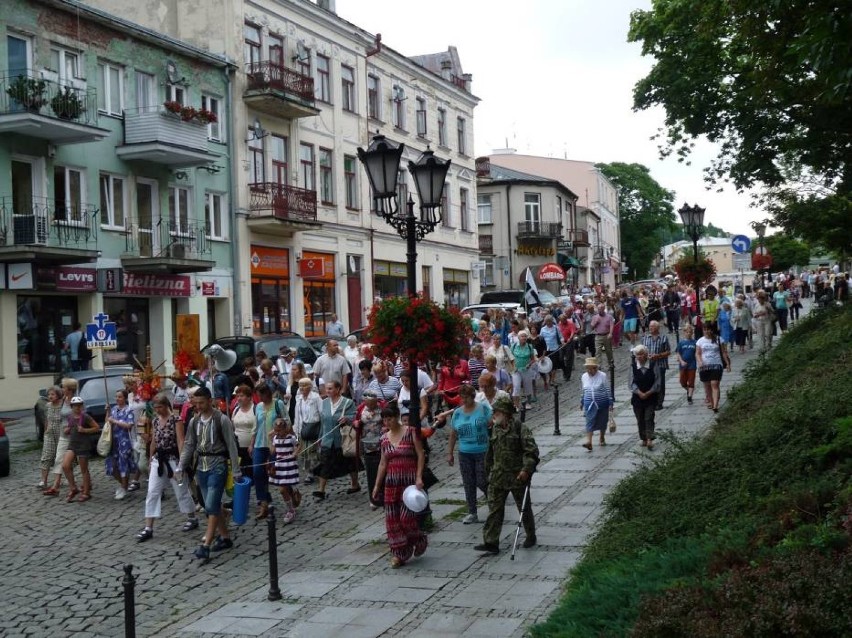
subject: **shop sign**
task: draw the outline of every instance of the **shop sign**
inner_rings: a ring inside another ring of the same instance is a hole
[[[55,281],[57,290],[61,291],[96,292],[96,270],[87,268],[63,267],[57,269]]]
[[[538,272],[538,278],[542,281],[564,281],[566,277],[564,269],[557,264],[552,262],[542,265]]]
[[[515,250],[515,254],[527,256],[552,257],[555,255],[555,251],[552,246],[529,244],[520,244]]]
[[[374,275],[382,275],[386,276],[389,275],[389,265],[387,262],[376,261],[374,264]]]
[[[253,245],[252,244],[250,256],[251,276],[267,275],[277,277],[289,277],[289,250],[284,248],[275,248]]]
[[[96,285],[97,291],[107,293],[117,293],[122,291],[123,278],[122,269],[118,268],[103,268],[97,269],[96,276]]]
[[[407,265],[399,263],[392,262],[390,265],[390,275],[396,277],[407,277]]]
[[[299,260],[299,268],[300,276],[307,279],[314,278],[321,278],[325,275],[324,260],[313,258]]]
[[[217,296],[216,281],[200,281],[201,288],[201,292],[202,296]]]
[[[138,275],[124,272],[123,290],[127,295],[146,296],[187,297],[191,296],[191,277],[183,275],[156,275],[150,274]]]
[[[26,263],[13,263],[8,265],[7,269],[8,279],[8,289],[13,290],[30,290],[34,289],[34,269],[32,264]]]

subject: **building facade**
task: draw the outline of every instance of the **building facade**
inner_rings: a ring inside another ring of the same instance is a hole
[[[517,154],[513,149],[505,149],[490,156],[491,164],[559,181],[578,196],[578,212],[575,226],[568,229],[568,241],[584,245],[581,257],[581,273],[580,278],[582,285],[604,284],[614,288],[621,280],[620,222],[617,191],[615,187],[592,162],[570,160]]]
[[[77,323],[86,324],[102,311],[118,324],[118,350],[104,352],[105,363],[132,362],[133,357],[144,360],[149,345],[154,362],[171,362],[178,315],[198,315],[200,343],[229,332],[233,274],[229,201],[231,166],[226,134],[229,64],[224,58],[152,32],[90,6],[56,0],[9,0],[0,14],[0,185],[0,410],[31,406],[38,392],[68,365],[61,350],[65,338]]]

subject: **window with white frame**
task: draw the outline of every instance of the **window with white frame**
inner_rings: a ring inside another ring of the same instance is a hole
[[[176,84],[167,84],[167,100],[170,101],[176,102],[184,106],[186,105],[186,92],[184,87]]]
[[[244,23],[244,62],[252,66],[252,68],[256,67],[261,61],[261,35],[259,27],[250,23]]]
[[[137,106],[140,112],[150,112],[159,109],[159,103],[155,78],[152,74],[136,71],[136,94]]]
[[[438,107],[437,112],[438,143],[438,145],[446,147],[447,145],[447,115],[446,110]]]
[[[398,204],[401,209],[405,206],[408,199],[408,172],[401,168],[398,170],[397,193],[397,200]]]
[[[249,134],[248,141],[249,179],[249,184],[257,184],[265,182],[265,160],[264,153],[263,138],[257,138],[254,134],[254,129],[250,126],[248,129]]]
[[[493,223],[492,195],[488,194],[479,194],[477,197],[477,220],[479,224],[489,224]]]
[[[285,63],[284,61],[285,57],[284,40],[282,36],[270,32],[267,38],[269,54],[269,64],[278,68],[285,68]]]
[[[416,100],[416,119],[417,135],[420,137],[425,137],[427,133],[427,119],[426,102],[425,98],[417,97]]]
[[[326,56],[317,54],[316,59],[316,70],[317,74],[315,92],[315,98],[327,103],[331,103],[331,76],[330,59]]]
[[[63,48],[53,47],[51,50],[51,69],[58,73],[58,79],[61,84],[71,84],[73,80],[81,78],[80,53]]]
[[[303,50],[305,55],[297,55],[296,60],[296,70],[302,75],[306,77],[312,77],[311,68],[311,50],[305,47]]]
[[[205,199],[205,224],[206,234],[209,238],[223,240],[227,239],[226,200],[225,194],[216,192],[207,192]]]
[[[358,200],[357,183],[357,164],[355,156],[347,156],[344,156],[344,176],[345,198],[345,205],[347,209],[357,210],[360,209]]]
[[[531,224],[539,224],[541,220],[541,197],[539,193],[525,193],[524,196],[525,221]]]
[[[442,226],[446,228],[454,228],[454,225],[450,197],[450,186],[448,182],[445,182],[441,200],[442,222]]]
[[[320,183],[320,198],[322,203],[327,204],[333,204],[334,199],[333,178],[333,155],[331,150],[324,148],[319,148],[319,155]]]
[[[355,89],[355,77],[353,68],[346,66],[341,66],[342,107],[344,111],[356,112]]]
[[[458,150],[459,154],[466,154],[466,120],[461,117],[457,117],[457,126]]]
[[[170,233],[178,235],[189,235],[189,230],[191,193],[188,187],[170,186],[168,193],[169,219],[170,221]]]
[[[80,169],[55,165],[54,170],[54,213],[56,221],[71,223],[79,223],[83,221],[83,203],[85,199],[85,185],[84,172]]]
[[[124,177],[114,175],[106,173],[100,173],[100,207],[102,226],[112,228],[124,230],[126,223],[125,211],[126,207],[126,182]]]
[[[300,187],[307,190],[316,190],[315,177],[315,168],[314,149],[313,145],[301,143],[299,151],[300,167]]]
[[[222,109],[222,103],[220,98],[203,94],[201,100],[201,105],[202,109],[210,112],[216,121],[209,122],[207,126],[207,138],[214,141],[222,141],[224,138],[224,123]]]
[[[381,116],[380,87],[380,81],[378,77],[374,75],[368,75],[367,81],[368,117],[373,119],[380,120]]]
[[[393,90],[393,125],[400,129],[405,129],[405,96],[404,89],[399,85],[394,85]]]
[[[460,198],[459,206],[460,212],[460,229],[464,231],[469,231],[469,213],[468,209],[469,191],[465,188],[460,188],[459,192]]]
[[[494,264],[494,260],[489,258],[481,259],[484,265],[484,269],[480,270],[481,281],[480,282],[480,286],[484,286],[495,285]]]
[[[121,67],[105,62],[98,62],[98,73],[100,88],[98,95],[98,107],[99,111],[107,114],[121,116],[124,106],[123,86],[124,82],[124,71]]]
[[[8,74],[13,77],[20,75],[26,76],[31,72],[33,67],[32,60],[32,43],[30,38],[17,34],[8,33],[6,38],[7,52],[7,62]]]

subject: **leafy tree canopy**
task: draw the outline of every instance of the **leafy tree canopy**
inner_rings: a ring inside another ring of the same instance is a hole
[[[648,168],[640,164],[630,163],[614,162],[598,164],[598,168],[617,187],[621,229],[621,246],[624,260],[628,267],[631,279],[640,279],[647,275],[656,256],[664,244],[669,243],[671,235],[675,230],[675,217],[673,204],[674,194],[662,186],[651,176]]]
[[[764,243],[772,258],[772,271],[786,271],[795,266],[806,266],[810,259],[811,250],[809,245],[792,237],[785,233],[778,233],[764,238]],[[756,246],[757,239],[752,241]]]

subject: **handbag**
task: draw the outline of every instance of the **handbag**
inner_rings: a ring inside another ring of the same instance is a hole
[[[348,424],[340,426],[341,442],[341,446],[344,458],[352,458],[356,457],[358,452],[357,439],[357,432],[354,426]]]
[[[301,439],[309,441],[316,441],[319,437],[321,429],[321,424],[320,420],[315,422],[303,422],[301,429]]]
[[[429,466],[425,466],[423,470],[422,477],[424,488],[426,491],[439,482],[438,478],[436,477],[434,473]]]
[[[617,428],[616,423],[614,416],[614,415],[610,414],[608,424],[608,428],[610,433],[615,433]]]
[[[96,447],[97,454],[102,457],[106,457],[110,454],[112,446],[112,439],[111,424],[108,420],[104,425],[99,436]]]

